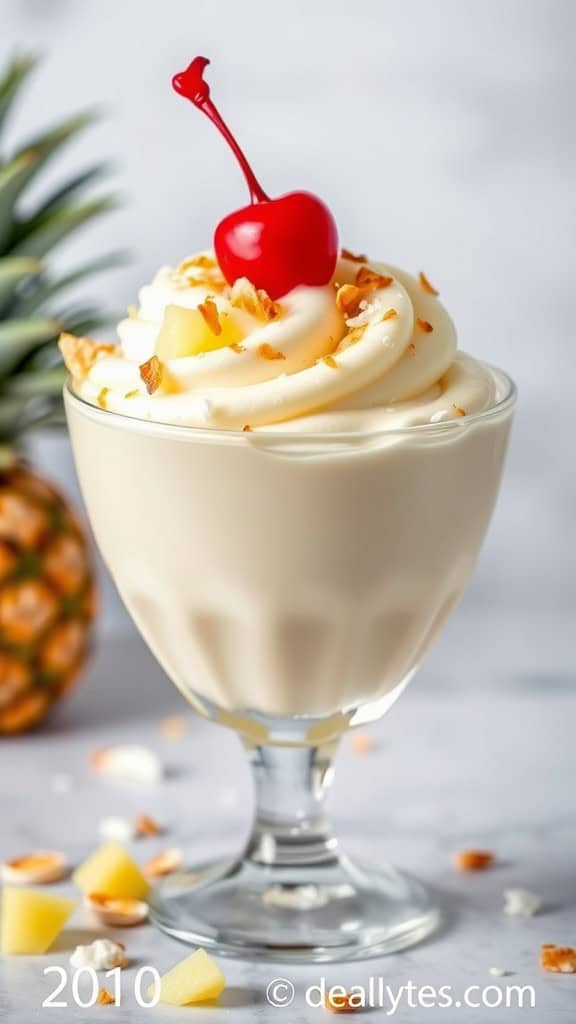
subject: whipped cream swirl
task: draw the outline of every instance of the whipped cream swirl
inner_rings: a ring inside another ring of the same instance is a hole
[[[492,372],[481,363],[457,351],[456,333],[451,319],[422,274],[418,279],[396,268],[371,261],[340,258],[332,283],[322,288],[298,287],[284,297],[270,320],[235,302],[233,294],[221,277],[211,254],[203,253],[174,270],[165,266],[139,294],[139,307],[117,326],[121,344],[115,351],[104,349],[81,376],[75,376],[75,389],[83,398],[116,412],[168,424],[236,430],[260,428],[339,432],[418,425],[461,417],[491,406],[496,395]],[[220,317],[232,317],[242,343],[165,360],[161,385],[149,394],[140,367],[155,355],[166,311],[170,305],[195,309],[210,299]]]

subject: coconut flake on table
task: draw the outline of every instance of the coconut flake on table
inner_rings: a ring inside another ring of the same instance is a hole
[[[99,822],[98,833],[101,838],[110,841],[121,842],[128,842],[135,838],[136,834],[136,828],[133,822],[125,818],[117,816],[109,816],[104,818]]]
[[[148,919],[149,907],[147,902],[131,898],[109,897],[103,894],[92,893],[85,896],[84,903],[98,923],[106,927],[131,927],[143,923]]]
[[[120,745],[99,751],[93,759],[94,768],[99,775],[125,781],[132,781],[146,783],[158,783],[164,778],[164,766],[156,753],[148,748],[137,745]]]
[[[52,883],[61,880],[67,873],[66,860],[64,854],[58,852],[41,850],[10,859],[0,865],[0,879],[7,884],[39,885]]]
[[[182,868],[184,861],[183,852],[177,848],[171,848],[157,854],[153,857],[144,865],[143,870],[144,875],[151,878],[163,877],[176,872]]]
[[[124,946],[112,940],[105,938],[96,940],[88,945],[78,945],[70,957],[70,965],[75,968],[92,967],[95,971],[108,970],[118,967],[125,967],[127,963]]]
[[[163,718],[160,722],[160,731],[163,737],[167,739],[173,740],[182,738],[188,730],[188,721],[182,716],[174,715]]]
[[[504,913],[509,916],[523,917],[527,918],[535,915],[540,909],[542,905],[541,899],[537,894],[525,889],[508,889],[504,891]]]

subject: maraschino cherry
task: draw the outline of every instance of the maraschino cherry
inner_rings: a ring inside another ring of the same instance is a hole
[[[214,239],[215,252],[224,277],[231,284],[240,277],[247,277],[255,287],[264,289],[272,299],[278,299],[299,285],[322,286],[329,282],[335,269],[338,253],[338,237],[334,219],[325,204],[317,197],[305,191],[294,192],[272,199],[262,189],[243,152],[210,98],[210,90],[202,75],[210,60],[197,56],[184,71],[174,76],[171,84],[178,93],[188,99],[214,123],[226,140],[236,157],[245,177],[250,194],[251,204],[226,216],[216,228]]]

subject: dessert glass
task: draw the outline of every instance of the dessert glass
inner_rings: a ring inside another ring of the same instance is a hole
[[[417,668],[461,596],[470,578],[497,496],[515,398],[514,384],[496,369],[497,395],[490,409],[446,422],[362,433],[308,434],[281,430],[241,432],[164,425],[116,414],[88,403],[66,388],[65,401],[78,474],[96,539],[127,608],[155,656],[192,706],[205,716],[238,732],[252,761],[256,794],[255,822],[245,850],[238,859],[201,865],[166,882],[152,900],[152,919],[174,938],[215,948],[220,954],[304,962],[359,958],[397,950],[422,939],[438,925],[439,912],[419,883],[382,864],[376,870],[352,863],[340,850],[322,806],[338,741],[346,729],[378,719],[392,705]]]

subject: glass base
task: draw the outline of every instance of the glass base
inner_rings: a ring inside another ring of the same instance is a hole
[[[393,952],[420,942],[439,926],[440,916],[421,884],[385,865],[374,871],[355,865],[342,855],[318,864],[295,865],[267,864],[251,859],[202,865],[192,872],[171,877],[157,889],[151,904],[151,918],[159,928],[180,941],[209,948],[219,955],[272,961],[309,963],[361,959]]]

